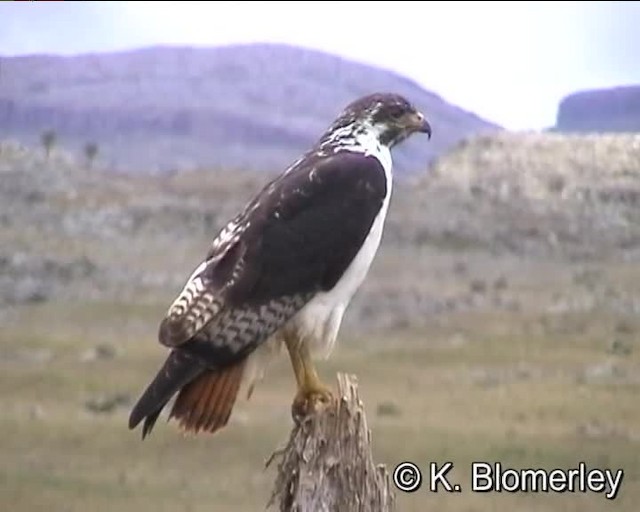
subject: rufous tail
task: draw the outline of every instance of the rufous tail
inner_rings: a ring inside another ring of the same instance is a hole
[[[201,431],[213,433],[226,426],[237,398],[238,392],[242,381],[244,366],[244,359],[226,368],[206,371],[181,389],[174,404],[169,417],[176,419],[184,432],[196,434]]]

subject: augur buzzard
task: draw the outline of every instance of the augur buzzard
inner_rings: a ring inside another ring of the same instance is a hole
[[[165,405],[178,393],[170,414],[186,432],[215,432],[226,425],[242,383],[252,389],[266,355],[284,344],[288,351],[298,388],[292,407],[294,414],[304,414],[322,402],[333,399],[330,389],[320,381],[311,357],[319,351],[329,356],[337,336],[346,307],[366,276],[379,245],[392,189],[392,162],[390,149],[417,131],[431,135],[431,127],[423,115],[401,95],[374,93],[349,104],[309,151],[268,184],[218,233],[202,263],[195,269],[159,325],[159,342],[170,349],[167,359],[132,410],[128,424],[132,430],[144,419],[142,438],[149,434]]]

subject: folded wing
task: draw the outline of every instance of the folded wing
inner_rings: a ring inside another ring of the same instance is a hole
[[[225,424],[237,392],[236,379],[242,372],[242,360],[280,328],[318,292],[330,290],[346,270],[365,240],[387,192],[384,169],[375,157],[345,152],[321,159],[303,161],[298,166],[269,184],[217,237],[206,259],[193,273],[161,322],[159,333],[160,343],[173,349],[167,361],[132,411],[129,427],[133,428],[146,417],[145,434],[150,431],[157,416],[174,393],[181,391],[172,414],[184,425],[197,424],[200,429],[213,425],[214,430]]]

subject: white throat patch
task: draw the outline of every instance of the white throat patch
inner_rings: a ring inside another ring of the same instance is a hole
[[[317,153],[327,155],[344,150],[356,152],[376,157],[381,163],[389,181],[392,165],[392,160],[390,148],[380,142],[380,132],[382,128],[367,123],[356,127],[352,125],[346,126],[331,133],[331,136],[321,142]]]

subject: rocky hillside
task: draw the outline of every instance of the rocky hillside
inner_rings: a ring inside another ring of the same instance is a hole
[[[571,261],[615,258],[640,261],[640,134],[597,135],[525,134],[504,133],[496,136],[479,137],[466,141],[434,163],[428,176],[418,179],[415,186],[424,193],[415,195],[416,207],[424,213],[423,236],[426,240],[441,237],[448,233],[464,246],[477,247],[499,254],[507,252],[528,257],[565,259]]]
[[[133,170],[165,170],[196,167],[241,168],[272,171],[285,167],[325,129],[344,106],[359,96],[377,91],[393,91],[405,94],[428,114],[437,129],[430,144],[411,141],[397,155],[399,169],[410,171],[424,169],[430,160],[467,136],[497,129],[494,125],[452,105],[401,76],[320,52],[280,45],[255,44],[213,48],[157,47],[117,53],[60,57],[44,55],[0,59],[0,137],[10,137],[29,144],[37,143],[44,130],[55,130],[60,145],[77,152],[88,142],[97,142],[103,167]]]
[[[469,138],[435,161],[426,174],[396,183],[381,250],[363,290],[356,298],[345,325],[375,328],[418,323],[436,313],[490,308],[499,310],[558,311],[613,309],[622,314],[640,314],[640,135],[613,135],[505,134]],[[17,143],[2,143],[0,153],[0,310],[34,301],[132,301],[166,305],[203,256],[214,233],[265,183],[265,173],[220,171],[187,171],[157,176],[86,169],[69,156],[56,151],[47,160],[39,149],[29,149]]]
[[[577,92],[564,98],[560,103],[557,117],[556,130],[564,132],[640,132],[640,86],[629,86],[606,89],[594,90]]]

